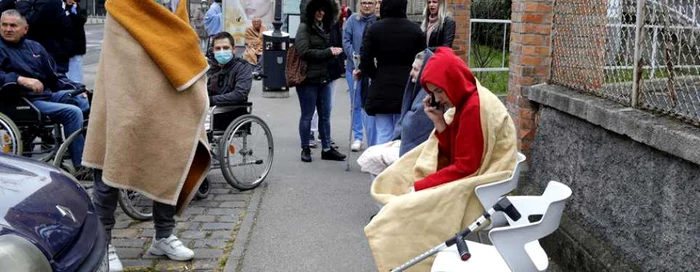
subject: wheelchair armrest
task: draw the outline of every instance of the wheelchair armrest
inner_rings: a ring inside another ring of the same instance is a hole
[[[217,103],[216,106],[221,107],[236,106],[247,107],[252,106],[252,102],[243,102],[239,103]]]

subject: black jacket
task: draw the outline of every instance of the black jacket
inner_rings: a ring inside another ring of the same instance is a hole
[[[246,61],[235,56],[230,62],[223,66],[221,66],[212,58],[209,59],[210,68],[207,73],[208,78],[207,87],[209,95],[210,105],[214,106],[221,103],[238,103],[247,102],[249,93],[252,87],[253,75],[253,66]]]
[[[294,45],[297,51],[300,55],[307,63],[306,78],[302,84],[308,84],[329,83],[332,79],[329,70],[335,58],[330,50],[331,44],[330,38],[331,28],[338,16],[339,8],[332,0],[308,0],[301,3],[300,8],[302,21],[299,26],[297,32]],[[314,14],[320,7],[332,11],[325,13],[322,26],[320,27],[315,24]]]
[[[65,15],[62,0],[24,0],[16,3],[16,8],[20,13],[26,17],[29,25],[29,31],[26,37],[39,43],[46,49],[56,62],[67,63],[72,56],[68,49],[67,39],[66,39],[70,23],[69,18]]]
[[[447,16],[443,21],[443,25],[439,28],[435,27],[432,32],[429,38],[428,46],[430,50],[434,52],[437,48],[441,46],[452,47],[455,35],[455,30],[456,26],[455,22],[451,17]]]
[[[86,52],[86,38],[84,26],[87,20],[87,11],[80,6],[76,9],[75,15],[72,11],[72,6],[65,5],[65,12],[69,19],[70,23],[67,30],[66,37],[67,52],[72,56],[79,55],[84,55]]]
[[[383,0],[380,10],[381,19],[373,24],[364,36],[361,57],[361,72],[371,78],[371,84],[364,102],[364,108],[368,115],[383,114],[399,114],[401,110],[403,95],[405,87],[413,61],[417,53],[426,48],[425,35],[418,25],[410,21],[406,17],[407,0]]]
[[[341,76],[345,71],[345,63],[346,55],[343,51],[343,53],[336,57],[332,59],[329,63],[329,76],[331,81],[333,81],[341,77]],[[337,47],[342,48],[342,34],[343,30],[340,22],[335,22],[331,28],[329,39],[332,47]]]
[[[83,88],[84,85],[70,81],[65,75],[56,72],[53,60],[42,46],[35,41],[24,39],[15,44],[8,43],[0,38],[0,84],[3,92],[18,92],[22,95],[32,100],[45,100],[50,98],[52,92],[63,90],[72,90]],[[34,93],[18,84],[18,80],[19,76],[34,78],[40,81],[44,86],[44,91],[39,94]]]
[[[15,1],[17,0],[0,0],[0,13],[10,9],[15,9]]]

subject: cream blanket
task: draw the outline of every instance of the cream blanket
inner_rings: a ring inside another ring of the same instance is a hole
[[[104,37],[100,60],[98,66],[92,108],[86,140],[83,165],[103,170],[103,180],[107,185],[118,188],[135,190],[156,201],[177,206],[178,214],[182,213],[207,173],[211,162],[204,126],[208,102],[205,73],[208,68],[205,58],[199,51],[197,36],[187,23],[186,1],[181,1],[176,12],[172,13],[153,1],[135,0],[109,0],[106,4],[108,13],[104,28]]]
[[[364,229],[379,271],[388,271],[406,262],[442,242],[470,224],[484,212],[483,208],[476,197],[472,197],[476,186],[505,179],[510,176],[516,164],[516,131],[512,120],[505,107],[495,95],[477,83],[478,91],[480,97],[482,130],[484,139],[484,152],[481,166],[475,174],[443,185],[436,188],[406,194],[415,181],[437,171],[438,159],[438,141],[433,132],[428,140],[405,155],[389,167],[376,178],[371,189],[372,196],[385,206]],[[429,271],[432,264],[433,257],[413,267],[410,271]],[[451,122],[455,109],[450,109],[446,114],[446,122]]]

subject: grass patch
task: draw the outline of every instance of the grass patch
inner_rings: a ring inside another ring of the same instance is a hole
[[[501,49],[495,49],[487,46],[479,45],[472,45],[472,50],[470,50],[470,59],[469,68],[494,68],[503,67],[504,62],[506,67],[509,65],[509,52],[506,52],[504,57]],[[474,76],[479,80],[482,85],[491,91],[496,94],[506,94],[508,91],[508,87],[509,71],[498,71],[496,72],[474,72]]]

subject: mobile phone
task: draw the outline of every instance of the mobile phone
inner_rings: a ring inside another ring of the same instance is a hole
[[[434,108],[436,108],[440,105],[435,99],[435,98],[434,94],[431,94],[430,102],[430,106]]]

